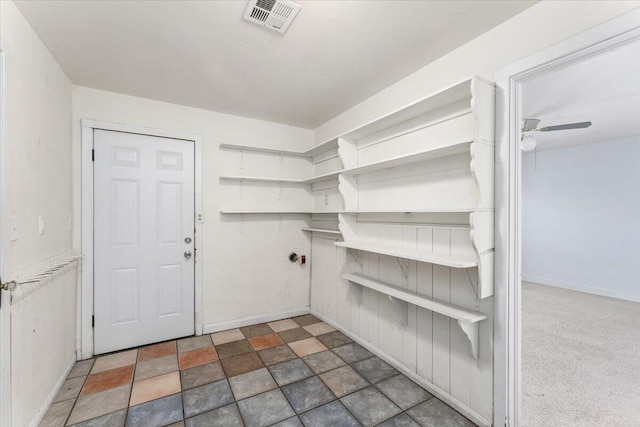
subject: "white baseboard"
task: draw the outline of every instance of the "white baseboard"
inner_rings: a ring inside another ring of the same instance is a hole
[[[37,414],[30,424],[30,427],[37,427],[45,416],[55,397],[65,381],[67,377],[71,371],[77,360],[73,359],[69,361],[69,362],[64,371],[58,380],[48,396],[46,400]]]
[[[230,321],[210,324],[205,324],[203,327],[203,334],[208,334],[231,329],[262,323],[275,321],[302,315],[309,314],[310,310],[308,306],[306,306],[301,308],[284,312],[273,314],[243,318]]]
[[[310,313],[339,330],[357,343],[385,361],[418,384],[476,424],[482,427],[490,427],[491,423],[443,390],[430,383],[409,369],[398,361],[356,335],[348,331],[341,325],[326,317],[312,308]]]
[[[527,277],[523,276],[521,280],[524,282],[528,282],[570,290],[608,297],[630,301],[635,302],[640,302],[640,295],[634,295],[608,289],[591,287],[567,282],[559,281],[536,277]]]

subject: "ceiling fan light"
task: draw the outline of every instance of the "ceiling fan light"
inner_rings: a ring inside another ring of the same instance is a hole
[[[532,151],[536,148],[537,144],[537,141],[534,136],[530,135],[527,135],[522,138],[521,143],[521,150],[527,152]]]

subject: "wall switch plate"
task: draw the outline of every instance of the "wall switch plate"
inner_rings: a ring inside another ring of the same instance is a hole
[[[45,223],[44,218],[41,214],[39,217],[38,227],[38,231],[40,235],[44,234],[45,228]]]
[[[324,197],[324,204],[325,206],[328,205],[328,194],[325,194]]]
[[[18,219],[17,215],[13,214],[11,214],[10,219],[10,241],[14,241],[18,240]]]

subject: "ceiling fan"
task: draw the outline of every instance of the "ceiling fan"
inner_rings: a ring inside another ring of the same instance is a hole
[[[542,127],[538,127],[541,120],[528,118],[523,120],[521,143],[521,147],[523,151],[531,151],[535,149],[537,144],[537,141],[531,133],[536,132],[548,132],[566,130],[589,128],[593,123],[590,121],[573,123]]]

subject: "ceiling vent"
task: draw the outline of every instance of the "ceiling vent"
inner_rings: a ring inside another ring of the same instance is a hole
[[[244,14],[244,18],[265,27],[279,32],[284,33],[287,29],[300,10],[301,6],[289,0],[250,0]]]

